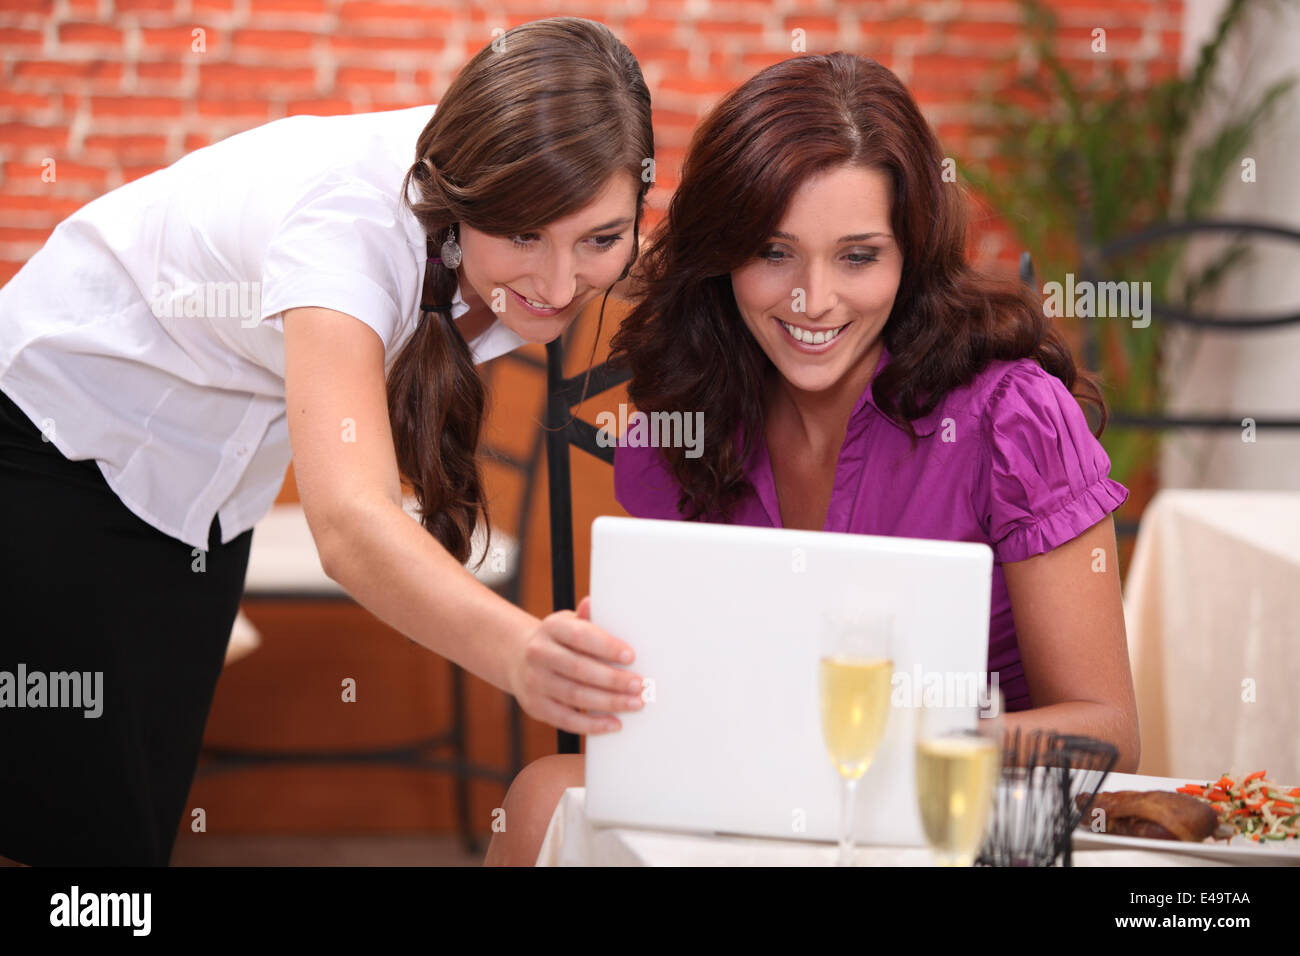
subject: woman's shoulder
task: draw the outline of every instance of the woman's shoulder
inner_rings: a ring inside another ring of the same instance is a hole
[[[1092,432],[1081,405],[1064,382],[1029,358],[993,364],[981,374],[977,385],[981,416],[982,446],[985,462],[978,474],[976,484],[981,519],[1000,561],[1018,561],[1049,550],[1081,533],[1120,505],[1128,497],[1128,489],[1109,477],[1110,463],[1107,453]]]
[[[651,445],[618,443],[614,450],[614,475],[615,499],[631,516],[674,520],[680,517],[677,507],[679,488],[670,471],[660,448]]]
[[[995,360],[989,363],[974,376],[970,382],[957,391],[963,392],[965,404],[984,413],[992,411],[995,406],[1009,398],[1029,401],[1038,400],[1056,391],[1058,387],[1068,393],[1063,382],[1031,358],[1025,357],[1012,360]]]
[[[1062,383],[1030,358],[1014,360],[996,360],[987,364],[964,383],[951,387],[946,391],[934,410],[922,423],[934,426],[935,430],[948,426],[955,427],[958,433],[967,434],[974,430],[987,436],[990,418],[994,414],[1007,411],[1008,404],[1040,403],[1054,391],[1053,381],[1064,390]]]

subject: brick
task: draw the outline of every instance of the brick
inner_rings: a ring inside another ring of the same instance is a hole
[[[76,45],[91,44],[99,46],[121,46],[124,41],[124,32],[117,28],[97,23],[64,23],[59,26],[58,37],[60,45]]]
[[[114,14],[127,13],[152,12],[171,12],[175,5],[173,0],[114,0]]]
[[[675,127],[692,130],[699,119],[694,114],[682,111],[676,111],[654,105],[652,109],[652,123],[657,134],[662,129],[667,129]]]
[[[625,21],[622,33],[630,39],[638,39],[643,40],[650,37],[663,38],[671,38],[677,34],[679,25],[677,21],[670,19],[640,16],[632,16]]]
[[[38,30],[32,30],[6,27],[0,29],[0,46],[27,47],[40,47],[43,43],[43,34]]]
[[[13,214],[16,218],[33,225],[39,222],[48,222],[53,226],[84,204],[84,200],[57,196],[52,189],[49,193],[27,194],[7,194],[4,203],[7,212]]]
[[[954,20],[944,25],[944,40],[967,40],[980,43],[999,44],[1012,48],[1024,39],[1026,33],[1019,24],[1003,22],[975,21],[964,21]]]
[[[77,181],[100,185],[106,188],[108,179],[107,170],[101,167],[62,159],[56,156],[55,174],[57,182]],[[48,185],[42,178],[45,168],[43,164],[6,162],[4,166],[4,178],[6,182],[15,181],[32,181]]]
[[[0,144],[31,148],[48,148],[56,152],[66,150],[69,136],[69,129],[66,125],[56,126],[41,126],[19,122],[0,124]]]
[[[184,66],[181,62],[167,61],[160,62],[138,62],[135,66],[135,73],[138,80],[178,83],[184,79],[185,71]]]
[[[135,63],[135,75],[137,80],[164,80],[176,82],[185,78],[185,65],[175,60],[161,60],[153,62]]]
[[[1161,56],[1177,65],[1181,54],[1182,38],[1181,32],[1176,30],[1165,30],[1160,33],[1160,44]]]
[[[16,62],[13,67],[13,76],[16,81],[66,81],[76,79],[115,81],[121,80],[122,64],[103,60],[95,61],[61,61],[28,60]]]
[[[745,79],[761,70],[790,58],[790,54],[782,51],[771,52],[761,51],[743,53],[740,58],[742,68],[743,77],[739,77],[733,86],[738,85]],[[734,58],[729,58],[734,64]]]
[[[83,142],[83,148],[86,152],[110,154],[118,159],[137,159],[165,154],[168,146],[167,136],[144,134],[131,134],[127,135],[102,133],[95,133],[86,136]]]
[[[659,85],[659,90],[666,92],[677,92],[713,96],[729,92],[736,85],[731,82],[713,77],[693,77],[685,75],[674,75],[663,79]]]
[[[231,38],[232,47],[236,50],[251,48],[281,50],[308,51],[314,46],[320,35],[315,33],[301,31],[242,29],[234,32]]]
[[[35,243],[38,249],[49,237],[49,230],[38,228],[5,227],[0,227],[0,243]]]
[[[344,115],[359,112],[350,101],[338,99],[312,99],[291,101],[286,103],[286,115]]]
[[[250,91],[261,97],[286,89],[297,90],[316,87],[316,70],[310,67],[285,68],[264,66],[253,66],[216,62],[200,62],[199,87],[205,94],[209,92],[223,93],[235,90],[246,96]]]
[[[140,27],[141,46],[150,51],[165,50],[174,55],[180,54],[208,56],[225,38],[225,34],[205,23],[195,23],[181,26],[157,27]],[[202,54],[192,49],[195,39],[193,31],[202,28],[205,50]]]
[[[727,38],[748,38],[752,40],[761,36],[764,31],[763,23],[753,21],[702,20],[694,24],[693,32],[702,37]]]
[[[121,170],[124,183],[132,181],[143,177],[166,167],[167,164],[152,164],[144,165],[122,166]]]
[[[392,86],[398,82],[397,72],[393,70],[355,67],[339,68],[336,74],[335,81],[338,86]]]
[[[281,14],[309,14],[324,15],[331,12],[332,4],[322,0],[256,0],[256,13],[262,15],[274,13]]]
[[[655,71],[669,71],[680,72],[689,69],[692,61],[689,50],[682,48],[658,50],[654,52],[652,60],[647,60],[638,47],[632,46],[633,54],[642,54],[637,57],[641,63],[644,71],[649,79]]]
[[[433,101],[418,97],[412,99],[394,100],[373,100],[365,107],[366,111],[378,112],[400,110],[425,105]]]
[[[446,48],[445,38],[441,36],[407,37],[352,35],[337,33],[329,36],[329,46],[331,50],[342,54],[357,53],[381,57],[385,54],[404,52],[429,54],[438,53]],[[474,46],[475,52],[487,43]]]
[[[451,27],[459,18],[452,9],[416,4],[406,4],[367,2],[344,2],[339,7],[338,14],[343,25],[353,21],[373,20],[378,21],[402,21],[411,23],[432,24]]]
[[[788,36],[794,29],[802,29],[806,32],[837,33],[840,27],[837,17],[822,15],[808,14],[806,15],[793,15],[785,17],[783,23],[783,29]]]
[[[0,89],[0,110],[32,111],[47,110],[59,105],[60,101],[49,95],[42,94],[13,92],[5,89]]]
[[[255,120],[267,121],[271,119],[271,105],[263,99],[217,100],[200,99],[195,102],[197,115],[201,117],[244,118]]]
[[[91,100],[91,114],[96,117],[117,117],[121,116],[138,117],[179,117],[184,114],[185,100],[174,98],[130,96],[93,96]]]

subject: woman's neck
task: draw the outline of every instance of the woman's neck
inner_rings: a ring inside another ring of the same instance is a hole
[[[779,433],[794,441],[806,453],[818,460],[838,457],[853,408],[872,379],[880,359],[883,340],[878,336],[870,351],[830,388],[818,391],[808,391],[796,388],[773,365],[769,369],[769,383],[766,411],[768,422],[777,424]]]

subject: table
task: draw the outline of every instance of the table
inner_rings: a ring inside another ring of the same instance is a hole
[[[585,788],[567,788],[552,818],[537,861],[537,866],[832,866],[839,849],[835,844],[786,840],[704,835],[592,825],[585,814]],[[1184,854],[1118,848],[1074,850],[1071,865],[1080,867],[1169,866],[1217,867],[1234,865],[1226,861]],[[933,866],[931,852],[925,847],[857,847],[855,864],[859,866]],[[1107,776],[1103,791],[1171,789],[1187,781],[1180,779],[1113,773]]]
[[[1140,771],[1147,774],[1178,774],[1213,779],[1223,772],[1242,774],[1262,769],[1281,784],[1300,784],[1300,492],[1163,489],[1157,493],[1144,511],[1125,587],[1125,616],[1141,731]]]
[[[245,579],[244,595],[249,598],[296,600],[320,599],[350,601],[350,597],[340,585],[325,574],[319,558],[314,538],[300,503],[278,503],[255,525]],[[495,559],[486,560],[472,572],[479,581],[494,589],[502,588],[517,575],[520,558],[517,539],[498,528],[492,530],[492,545],[500,551]],[[247,656],[262,644],[260,634],[241,608],[234,622],[225,660],[227,665]],[[480,524],[471,537],[472,552],[466,568],[473,568],[484,553],[486,536]],[[417,522],[421,515],[417,499],[412,495],[403,495],[403,510]]]

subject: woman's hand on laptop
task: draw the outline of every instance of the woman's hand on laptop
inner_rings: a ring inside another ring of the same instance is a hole
[[[590,622],[590,597],[584,597],[576,611],[558,611],[546,617],[510,662],[510,677],[514,695],[527,715],[575,734],[596,734],[620,729],[621,725],[612,712],[642,709],[642,681],[639,675],[612,665],[630,663],[635,657],[631,647]],[[608,713],[592,715],[587,710]]]

